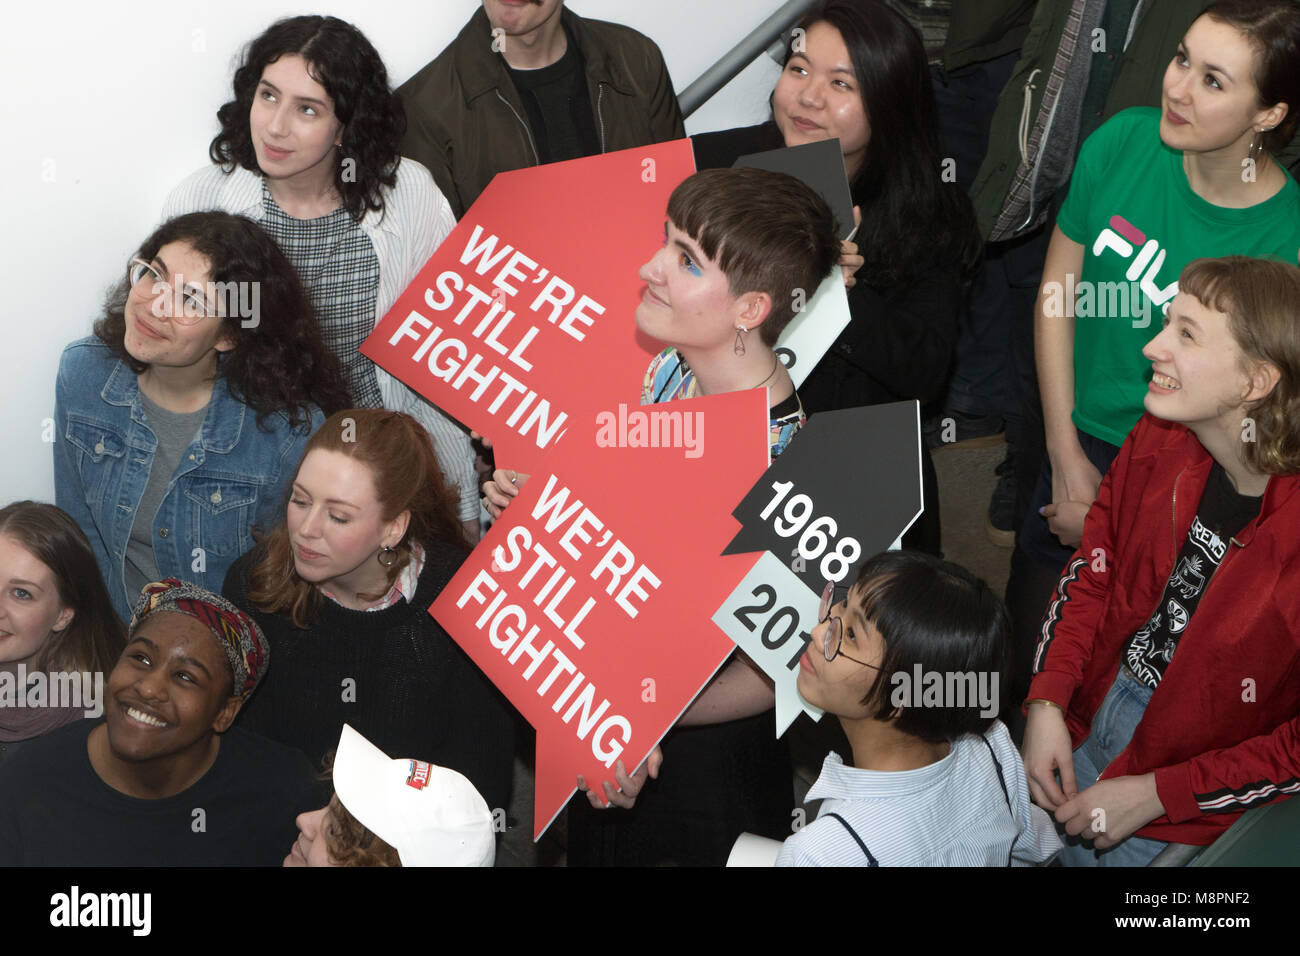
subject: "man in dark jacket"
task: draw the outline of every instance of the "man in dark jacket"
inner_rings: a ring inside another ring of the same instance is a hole
[[[680,138],[685,135],[680,111],[662,55],[654,42],[627,26],[580,18],[563,7],[563,0],[483,0],[483,4],[447,49],[399,88],[409,121],[401,153],[427,166],[459,219],[498,172]]]

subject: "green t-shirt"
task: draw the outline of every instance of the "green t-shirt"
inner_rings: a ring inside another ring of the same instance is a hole
[[[1283,189],[1266,201],[1245,209],[1222,208],[1193,193],[1183,169],[1181,152],[1165,146],[1159,136],[1160,109],[1141,107],[1121,111],[1089,137],[1080,151],[1068,196],[1056,221],[1067,237],[1085,246],[1084,262],[1077,289],[1069,282],[1056,298],[1060,304],[1077,295],[1074,346],[1075,404],[1072,421],[1082,431],[1119,446],[1143,413],[1143,399],[1150,376],[1150,362],[1141,355],[1142,347],[1160,331],[1163,313],[1178,290],[1176,281],[1186,264],[1197,258],[1242,255],[1277,259],[1294,265],[1300,246],[1300,188],[1289,176]]]

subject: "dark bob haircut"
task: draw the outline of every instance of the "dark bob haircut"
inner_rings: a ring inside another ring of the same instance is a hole
[[[186,214],[165,222],[141,244],[135,256],[147,262],[153,261],[162,247],[174,242],[186,243],[207,260],[209,281],[231,289],[256,288],[256,313],[246,327],[244,318],[228,309],[220,320],[222,333],[235,346],[219,358],[219,375],[224,378],[233,397],[255,410],[260,423],[275,412],[283,412],[295,426],[308,423],[312,404],[329,414],[352,403],[336,356],[324,345],[310,299],[295,269],[277,245],[258,224],[245,217],[212,211]],[[149,367],[133,357],[125,348],[125,307],[131,288],[125,277],[110,294],[103,317],[95,323],[94,334],[137,375]]]
[[[358,221],[369,211],[383,212],[382,187],[394,187],[406,121],[402,103],[389,86],[386,69],[377,51],[360,31],[345,21],[329,16],[301,16],[279,20],[249,45],[234,75],[234,99],[217,110],[221,131],[212,141],[209,152],[212,161],[231,169],[235,164],[260,174],[248,121],[254,96],[265,67],[286,55],[299,55],[308,63],[310,75],[322,86],[333,101],[335,116],[343,124],[339,157],[354,160],[355,166],[346,177],[342,161],[336,165],[334,184],[348,213]]]
[[[878,289],[922,275],[935,266],[949,269],[956,263],[965,278],[971,278],[983,248],[971,203],[957,182],[944,182],[936,103],[923,43],[915,28],[897,12],[878,0],[827,0],[814,6],[797,25],[805,31],[820,22],[836,28],[847,48],[871,134],[863,161],[850,186],[862,218],[855,240],[865,260],[858,280]],[[792,36],[786,62],[796,53]]]
[[[727,276],[732,297],[755,291],[768,293],[772,302],[770,314],[759,328],[762,341],[771,348],[796,311],[796,292],[802,291],[801,302],[810,300],[839,257],[840,246],[835,219],[828,205],[815,190],[787,174],[752,168],[702,170],[685,179],[671,194],[666,214],[676,227],[688,234]]]
[[[1300,121],[1300,5],[1292,0],[1220,0],[1208,7],[1201,15],[1236,28],[1254,48],[1256,59],[1253,78],[1259,94],[1258,105],[1264,109],[1282,101],[1288,105],[1288,112],[1281,122],[1261,137],[1264,148],[1277,153],[1290,142]]]
[[[922,674],[937,673],[946,677],[965,674],[964,706],[955,706],[955,699],[944,699],[941,706],[903,706],[894,724],[896,729],[931,743],[951,741],[967,733],[983,734],[997,717],[982,715],[977,696],[978,677],[985,675],[989,687],[996,674],[999,711],[1009,675],[1011,625],[1007,609],[982,580],[960,566],[925,553],[909,551],[889,551],[873,557],[863,565],[850,598],[861,601],[861,614],[882,635],[886,648],[878,677],[862,703],[874,708],[873,719],[886,720],[900,710],[891,699],[898,684],[894,675],[903,675],[913,681],[918,664]]]

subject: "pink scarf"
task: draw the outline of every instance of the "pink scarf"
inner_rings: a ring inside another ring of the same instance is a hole
[[[32,707],[18,707],[11,690],[21,693],[24,689],[16,688],[18,665],[14,663],[2,663],[0,667],[0,673],[10,675],[0,679],[4,681],[0,688],[0,741],[7,742],[25,741],[48,733],[83,717],[86,708],[74,707],[54,707],[48,706]],[[29,685],[32,674],[27,673]]]

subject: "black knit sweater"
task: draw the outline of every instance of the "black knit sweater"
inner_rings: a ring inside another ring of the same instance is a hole
[[[222,593],[259,623],[270,645],[270,664],[264,680],[238,716],[238,725],[304,751],[319,766],[323,755],[336,748],[344,721],[350,724],[391,757],[421,759],[459,771],[472,781],[492,809],[507,807],[512,769],[514,724],[512,708],[427,611],[465,557],[459,547],[436,543],[425,546],[425,562],[414,599],[379,611],[355,611],[324,598],[318,619],[306,630],[296,629],[285,615],[271,615],[253,608],[247,598],[248,572],[262,554],[257,547],[237,560],[228,573]]]

